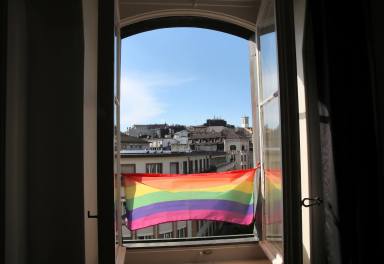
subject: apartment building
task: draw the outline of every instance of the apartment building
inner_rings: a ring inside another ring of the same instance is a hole
[[[150,148],[150,142],[144,139],[127,135],[123,133],[121,133],[121,150],[134,150],[132,151],[139,150],[145,150]]]

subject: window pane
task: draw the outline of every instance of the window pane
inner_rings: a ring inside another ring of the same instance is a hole
[[[173,174],[179,174],[179,163],[177,162],[171,162],[170,165],[170,173]]]
[[[189,173],[193,173],[193,161],[189,161]]]
[[[262,82],[261,97],[263,100],[271,96],[278,91],[277,60],[276,35],[274,31],[270,33],[266,34],[260,36],[260,46],[261,54],[260,58]]]
[[[146,173],[162,173],[162,163],[148,163],[150,164],[146,164]]]
[[[283,236],[283,222],[282,185],[281,162],[281,138],[280,131],[279,108],[279,101],[277,97],[263,106],[263,113],[264,117],[263,128],[263,150],[264,160],[265,182],[265,216],[266,238],[272,240],[282,240]]]

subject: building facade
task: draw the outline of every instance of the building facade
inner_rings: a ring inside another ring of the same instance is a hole
[[[121,150],[144,150],[149,149],[150,146],[150,142],[149,142],[144,139],[131,136],[121,133]]]

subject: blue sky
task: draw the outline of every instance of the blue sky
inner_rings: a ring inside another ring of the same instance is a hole
[[[248,41],[228,34],[210,30],[193,28],[171,28],[151,31],[139,34],[123,39],[122,44],[121,121],[121,128],[124,132],[127,127],[136,124],[161,123],[191,125],[198,125],[204,123],[206,119],[215,116],[225,119],[231,124],[240,126],[240,117],[244,115],[251,117],[251,107]]]

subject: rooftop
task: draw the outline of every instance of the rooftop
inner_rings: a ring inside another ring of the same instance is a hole
[[[178,152],[174,152],[167,150],[160,151],[152,150],[122,150],[120,153],[122,157],[128,157],[126,156],[133,157],[165,157],[186,156],[193,156],[210,155],[217,156],[226,155],[226,152],[222,151],[192,151]]]
[[[150,143],[144,139],[127,135],[123,133],[121,133],[121,143],[139,143],[143,144]]]
[[[234,129],[230,128],[223,128],[223,130],[219,132],[213,131],[209,131],[207,126],[205,129],[202,129],[197,132],[191,132],[190,138],[192,139],[196,139],[217,138],[225,138],[232,139],[251,138],[252,134],[247,130],[243,128],[238,128]]]

